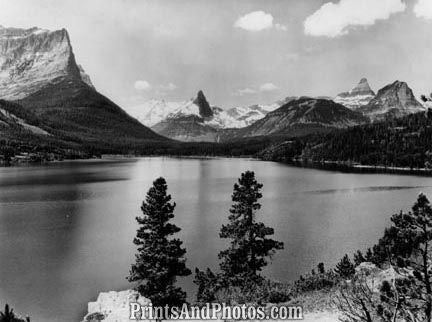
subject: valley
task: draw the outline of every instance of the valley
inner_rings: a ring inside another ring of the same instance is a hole
[[[69,35],[66,29],[54,31],[37,28],[25,29],[0,27],[0,163],[7,164],[99,157],[105,154],[142,155],[153,155],[252,156],[270,160],[300,160],[356,162],[361,165],[384,166],[408,166],[422,168],[429,162],[428,149],[418,152],[419,146],[425,146],[429,140],[430,119],[422,117],[427,108],[416,99],[410,87],[404,82],[396,81],[375,92],[370,87],[367,79],[363,78],[350,91],[331,97],[288,96],[272,103],[222,108],[211,104],[202,90],[189,100],[174,102],[154,99],[131,108],[126,111],[98,92],[92,83],[90,77],[76,61]],[[375,133],[369,140],[364,140],[365,133]],[[421,126],[421,132],[406,123]],[[360,132],[362,140],[355,143]]]

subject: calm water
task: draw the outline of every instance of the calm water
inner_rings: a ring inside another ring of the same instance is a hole
[[[162,175],[168,180],[169,190],[177,204],[175,221],[182,229],[179,237],[185,241],[189,268],[217,268],[217,252],[227,244],[218,237],[220,226],[226,222],[233,184],[241,172],[249,169],[255,171],[259,181],[264,184],[261,220],[275,228],[275,237],[285,243],[285,250],[278,252],[265,274],[280,281],[293,279],[315,267],[321,261],[330,266],[345,253],[371,246],[389,223],[390,215],[402,209],[408,210],[421,190],[432,197],[432,179],[412,176],[348,174],[290,167],[282,164],[241,159],[195,160],[187,159],[146,158],[137,160],[68,162],[40,167],[0,168],[0,306],[7,301],[19,312],[30,315],[33,321],[80,321],[86,309],[87,302],[95,299],[99,291],[120,290],[129,287],[126,278],[135,250],[132,241],[137,227],[134,217],[140,214],[140,204],[154,179]],[[180,281],[189,294],[193,294],[195,290],[191,277]]]

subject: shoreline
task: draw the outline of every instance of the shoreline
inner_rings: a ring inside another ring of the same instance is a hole
[[[145,158],[160,158],[202,160],[215,160],[223,158],[232,159],[248,159],[256,161],[272,162],[279,163],[301,168],[316,169],[326,171],[335,171],[343,173],[362,174],[383,174],[406,175],[428,177],[432,177],[432,169],[420,168],[399,167],[391,166],[391,167],[380,165],[368,165],[354,164],[343,161],[323,161],[285,160],[280,160],[282,161],[261,158],[253,155],[243,155],[239,156],[225,155],[166,155],[162,154],[146,155],[138,155],[106,154],[99,157],[81,158],[54,160],[46,160],[34,162],[30,161],[22,162],[13,162],[8,165],[0,161],[0,168],[16,167],[37,166],[37,165],[44,166],[52,164],[60,164],[65,162],[69,162],[110,161],[122,161]]]
[[[406,175],[428,177],[432,176],[432,169],[420,168],[398,167],[391,167],[379,165],[375,166],[373,165],[347,164],[347,162],[329,161],[305,161],[294,160],[290,161],[281,162],[283,163],[297,167],[305,168],[316,169],[327,171],[335,171],[343,173],[362,174],[383,174]]]

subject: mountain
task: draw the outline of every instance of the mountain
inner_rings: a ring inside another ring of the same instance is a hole
[[[330,129],[343,128],[369,122],[368,119],[360,113],[349,109],[341,105],[330,100],[306,97],[302,97],[291,101],[276,110],[269,113],[262,119],[245,128],[238,131],[235,137],[245,137],[269,135],[286,135],[295,136],[308,134],[314,132],[324,132]]]
[[[3,134],[7,131],[9,132],[14,131],[19,131],[23,130],[36,135],[42,135],[51,136],[48,132],[37,126],[38,124],[37,117],[31,113],[23,109],[20,105],[9,102],[0,99],[0,133]]]
[[[425,107],[417,101],[412,91],[405,82],[395,81],[395,82],[386,86],[379,90],[376,96],[366,105],[359,108],[361,112],[369,117],[373,120],[380,120],[392,117],[399,117],[425,110]]]
[[[192,142],[202,141],[211,142],[215,142],[217,139],[217,127],[207,124],[207,122],[213,120],[216,115],[220,115],[220,109],[216,108],[211,108],[203,92],[200,90],[195,98],[177,107],[167,115],[160,121],[151,127],[154,131],[166,137],[181,141]],[[150,114],[150,120],[152,117]]]
[[[200,90],[195,97],[188,101],[180,102],[167,102],[163,100],[151,100],[137,106],[128,109],[129,113],[143,124],[150,127],[156,132],[164,136],[174,139],[184,141],[202,141],[213,142],[219,140],[219,135],[222,130],[241,128],[247,126],[264,117],[267,113],[276,109],[287,102],[296,98],[288,97],[284,99],[268,105],[254,105],[246,107],[236,107],[225,110],[215,106],[211,107],[204,93]]]
[[[173,118],[173,115],[195,115],[200,117],[207,116],[204,122],[208,125],[218,128],[241,128],[247,126],[264,117],[267,113],[276,109],[291,100],[297,97],[288,97],[284,99],[268,105],[259,104],[244,107],[242,106],[234,107],[226,110],[215,106],[211,107],[211,112],[207,109],[205,114],[199,113],[199,107],[196,103],[198,102],[198,95],[188,101],[178,102],[168,102],[164,100],[159,100],[153,99],[136,106],[128,108],[129,113],[143,124],[150,127],[168,118]],[[200,90],[201,101],[204,94]]]
[[[353,110],[360,108],[362,106],[366,105],[375,97],[375,93],[370,87],[366,78],[362,78],[360,81],[351,91],[338,94],[334,99],[335,102],[345,106]]]
[[[312,166],[318,166],[330,169],[341,169],[345,171],[366,172],[415,173],[424,175],[426,170],[431,170],[432,122],[432,111],[427,111],[408,115],[400,118],[386,120],[330,132],[325,135],[310,136],[301,140],[293,139],[271,144],[260,152],[259,156],[266,160],[291,162],[296,159]],[[361,165],[366,167],[355,167]]]
[[[26,112],[21,113],[26,116],[31,115],[30,125],[36,122],[39,129],[62,141],[73,142],[82,146],[110,150],[119,150],[130,149],[138,146],[142,147],[146,142],[166,140],[130,116],[114,103],[96,91],[89,77],[80,65],[76,62],[68,32],[64,29],[53,31],[36,28],[25,29],[0,27],[0,99],[14,103],[14,112],[19,113],[20,108]],[[26,119],[18,117],[22,124],[26,123]],[[11,122],[11,112],[7,111]],[[3,118],[6,119],[6,114],[2,112]],[[5,125],[2,132],[6,131]],[[44,140],[43,135],[40,140]]]
[[[195,99],[193,100],[193,104],[195,104],[199,109],[199,115],[204,118],[209,118],[213,116],[213,111],[210,106],[202,90],[200,90],[197,95]]]
[[[224,128],[240,128],[248,126],[252,124],[260,119],[264,118],[268,113],[275,110],[285,104],[289,102],[298,98],[299,97],[286,97],[286,98],[275,102],[268,105],[258,104],[253,105],[245,107],[234,107],[227,110],[226,112],[229,116],[233,117],[236,121],[236,126],[227,126]]]

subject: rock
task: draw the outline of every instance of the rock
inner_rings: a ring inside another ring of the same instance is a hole
[[[425,107],[416,99],[411,89],[405,82],[395,81],[395,82],[386,86],[379,90],[376,96],[366,105],[358,109],[373,120],[380,120],[392,117],[399,117],[418,112],[425,111]]]
[[[199,115],[204,118],[208,118],[213,116],[213,112],[203,92],[200,90],[197,95],[197,96],[193,101],[193,103],[197,105],[199,108]]]
[[[366,105],[375,97],[375,93],[370,87],[366,78],[362,78],[360,81],[351,91],[338,94],[335,98],[334,101],[347,107],[351,109],[355,110],[362,106]]]
[[[52,31],[34,27],[29,29],[11,28],[0,27],[0,98],[8,100],[15,100],[24,98],[38,91],[47,85],[59,82],[66,78],[81,80],[92,86],[89,76],[76,63],[68,32],[64,29]]]
[[[96,301],[97,302],[88,302],[88,312],[81,322],[94,322],[98,321],[111,322],[129,322],[130,310],[130,304],[128,303],[136,302],[143,306],[150,304],[150,300],[141,296],[137,291],[131,290],[126,290],[117,292],[113,291],[100,293]]]
[[[386,281],[393,283],[395,279],[402,278],[406,278],[411,273],[403,269],[398,272],[391,266],[386,269],[380,269],[374,264],[370,262],[365,262],[357,266],[356,269],[355,277],[364,280],[370,289],[374,292],[378,293],[383,282]]]

